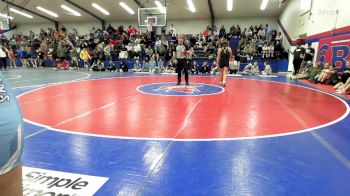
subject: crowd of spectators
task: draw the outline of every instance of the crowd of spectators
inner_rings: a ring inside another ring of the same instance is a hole
[[[79,66],[79,61],[83,63],[85,67],[91,70],[98,71],[108,70],[113,71],[130,71],[124,60],[129,59],[134,59],[138,61],[132,71],[169,72],[174,72],[176,62],[172,55],[176,45],[176,28],[172,24],[168,32],[162,27],[160,36],[156,34],[154,29],[148,29],[144,32],[134,27],[130,26],[125,29],[122,25],[115,28],[110,24],[105,30],[93,27],[88,34],[81,35],[75,28],[68,30],[64,26],[57,31],[50,29],[47,30],[41,29],[40,33],[36,34],[31,31],[27,35],[23,34],[17,34],[10,38],[2,37],[2,44],[0,48],[0,57],[3,50],[9,60],[11,67],[17,67],[16,59],[20,60],[22,67],[37,67],[44,66],[45,60],[53,60],[55,69],[77,69]],[[203,58],[207,58],[210,62],[215,58],[220,42],[221,38],[229,39],[233,37],[239,39],[239,44],[235,54],[238,64],[241,58],[253,59],[253,57],[270,58],[278,57],[282,49],[281,44],[282,39],[281,34],[268,25],[252,26],[241,31],[241,27],[239,25],[230,27],[228,33],[223,25],[220,29],[208,27],[202,32],[196,35],[187,36],[185,43],[194,51],[192,56],[188,57],[193,68],[199,66],[198,72],[201,70],[212,69],[211,63],[206,65],[193,64],[195,61],[191,59],[198,57],[197,52],[202,50]],[[117,58],[122,63],[115,65]]]
[[[269,25],[267,23],[264,27],[261,23],[260,25],[251,26],[248,28],[241,29],[240,25],[236,25],[231,26],[228,33],[223,25],[219,30],[216,26],[212,29],[208,26],[201,35],[202,39],[200,39],[200,42],[204,42],[204,49],[208,58],[215,54],[216,49],[218,46],[217,42],[223,37],[229,39],[233,37],[239,39],[239,43],[236,55],[237,56],[243,57],[248,60],[258,59],[259,57],[268,59],[269,58],[282,58],[286,57],[284,49],[282,43],[282,34]],[[199,46],[203,45],[203,43],[200,43]]]

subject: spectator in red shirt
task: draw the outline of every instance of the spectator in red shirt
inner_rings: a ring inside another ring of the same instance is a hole
[[[205,38],[206,39],[207,39],[209,35],[209,31],[210,27],[208,25],[207,28],[204,30],[203,35]]]
[[[114,49],[115,48],[117,47],[117,43],[116,40],[112,39],[110,39],[109,42],[109,44],[113,45]]]
[[[131,35],[133,32],[133,28],[130,26],[129,26],[127,31],[128,37],[131,37]]]

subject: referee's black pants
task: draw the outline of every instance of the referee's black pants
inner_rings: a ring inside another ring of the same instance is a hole
[[[188,69],[187,60],[185,59],[177,59],[177,68],[176,66],[177,71],[176,69],[178,76],[178,83],[182,82],[181,81],[181,72],[184,70],[186,84],[188,84],[189,80],[188,82]]]
[[[299,72],[302,61],[302,59],[294,59],[293,61],[294,71],[294,75],[297,75]]]

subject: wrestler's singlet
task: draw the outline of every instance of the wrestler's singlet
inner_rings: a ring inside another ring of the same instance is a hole
[[[22,115],[16,97],[13,95],[9,86],[1,72],[0,73],[0,175],[6,173],[17,166],[19,164],[22,152],[23,145],[22,126]]]

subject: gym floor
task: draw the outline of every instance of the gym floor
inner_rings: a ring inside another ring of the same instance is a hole
[[[49,170],[109,178],[93,195],[267,195],[347,195],[350,191],[350,135],[349,100],[301,82],[290,80],[283,76],[269,77],[232,75],[228,77],[227,88],[220,87],[218,76],[206,75],[190,76],[190,86],[176,86],[176,75],[168,74],[91,72],[83,71],[54,71],[50,69],[16,69],[2,73],[8,79],[20,103],[25,121],[24,126],[24,151],[22,159],[23,166]]]

